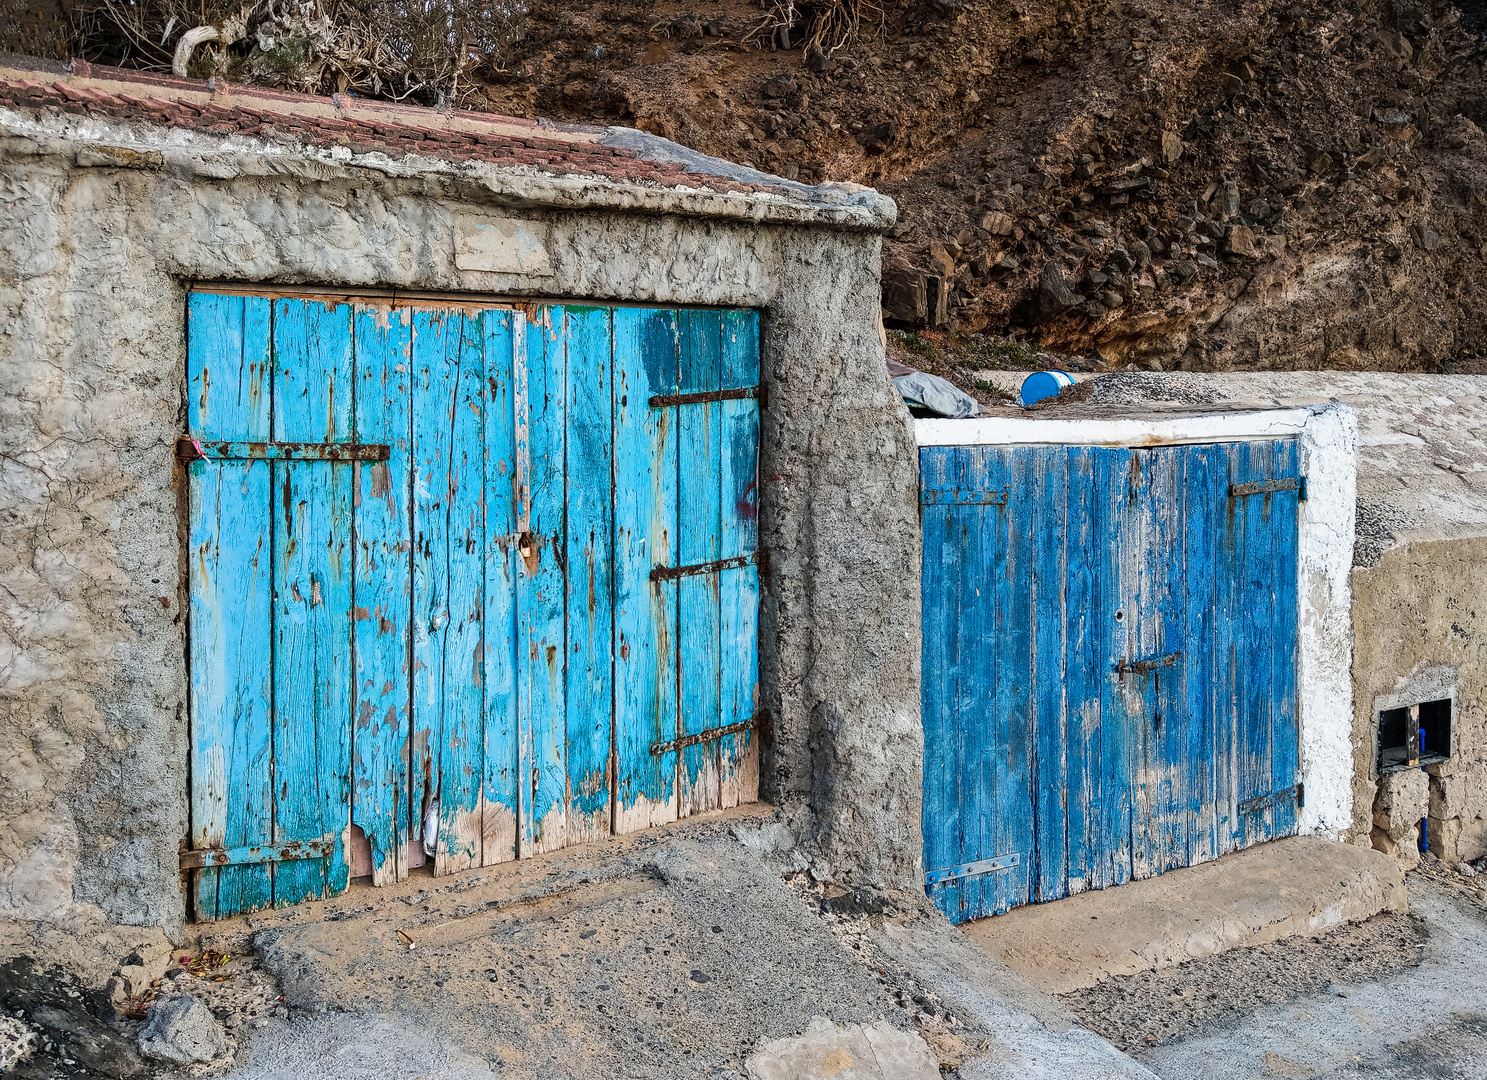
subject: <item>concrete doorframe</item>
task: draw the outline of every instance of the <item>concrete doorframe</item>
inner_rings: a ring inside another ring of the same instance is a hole
[[[1298,702],[1301,772],[1305,795],[1297,832],[1341,839],[1352,823],[1353,809],[1351,571],[1355,530],[1357,419],[1352,407],[1335,402],[1297,408],[1175,412],[1168,409],[1141,416],[1044,418],[1025,414],[958,420],[929,419],[916,421],[917,446],[976,445],[1072,445],[1122,447],[1225,442],[1298,437],[1307,489],[1298,541]]]

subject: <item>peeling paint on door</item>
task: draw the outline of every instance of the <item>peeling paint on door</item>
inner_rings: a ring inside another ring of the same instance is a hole
[[[342,891],[349,880],[348,836],[364,837],[374,884],[394,883],[424,861],[424,815],[437,812],[434,870],[440,874],[512,859],[757,798],[757,551],[758,331],[755,313],[590,307],[397,306],[193,293],[190,302],[190,436],[229,448],[191,462],[193,848],[268,851],[259,865],[229,865],[206,855],[192,863],[197,917],[210,918]],[[318,440],[355,449],[315,455],[268,453],[286,440],[313,448]],[[229,457],[238,444],[258,447],[247,461]]]
[[[1298,733],[1296,705],[1299,462],[1295,439],[1126,449],[1087,447],[922,447],[924,631],[923,677],[925,862],[935,902],[956,922],[1190,865],[1297,830]]]

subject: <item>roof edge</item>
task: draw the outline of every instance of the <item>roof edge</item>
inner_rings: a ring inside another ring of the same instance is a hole
[[[15,117],[4,125],[21,137],[171,154],[173,167],[191,166],[193,154],[214,155],[209,167],[196,169],[221,180],[226,172],[253,173],[250,156],[298,157],[325,166],[397,176],[450,174],[474,179],[498,200],[565,210],[587,207],[830,227],[881,234],[897,222],[897,204],[876,190],[849,183],[806,185],[695,151],[668,140],[633,129],[570,124],[458,110],[441,110],[339,94],[329,97],[95,65],[78,59],[65,63],[0,52],[0,80],[22,81],[38,92],[51,83],[66,98],[64,110],[0,103],[0,115]],[[174,101],[197,109],[242,107],[297,119],[302,130],[345,123],[404,125],[466,139],[492,137],[537,140],[561,154],[560,144],[580,157],[549,164],[516,164],[445,155],[431,142],[431,152],[350,152],[329,133],[322,138],[264,133],[232,134],[95,111],[76,90],[138,97],[147,107]],[[660,167],[661,176],[624,176],[586,169],[583,154],[611,155]]]

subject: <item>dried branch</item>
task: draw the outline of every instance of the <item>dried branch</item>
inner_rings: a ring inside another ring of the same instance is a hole
[[[431,104],[457,103],[474,92],[468,76],[481,69],[505,73],[511,52],[523,35],[526,10],[523,0],[257,0],[235,11],[222,0],[84,0],[83,38],[96,41],[115,38],[118,63],[200,77],[212,76],[309,92],[350,92],[402,100],[412,97]]]

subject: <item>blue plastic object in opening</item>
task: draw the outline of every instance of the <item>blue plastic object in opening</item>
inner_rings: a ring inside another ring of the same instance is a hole
[[[1065,387],[1072,385],[1074,381],[1068,373],[1057,370],[1034,372],[1023,381],[1019,396],[1019,404],[1025,408],[1039,401],[1055,396]]]

